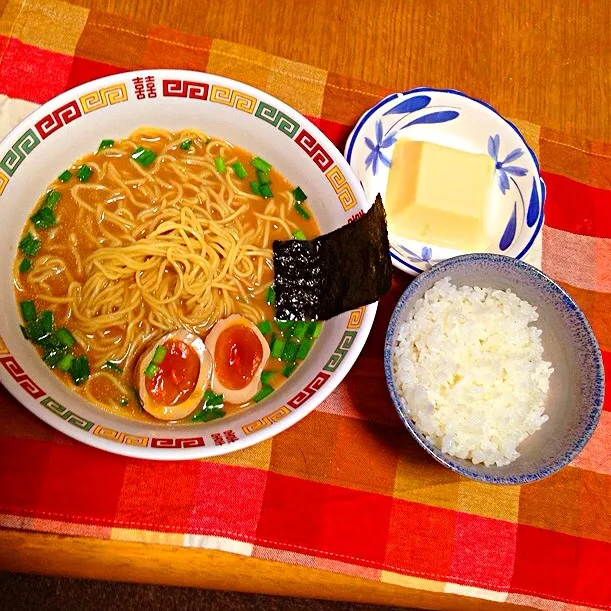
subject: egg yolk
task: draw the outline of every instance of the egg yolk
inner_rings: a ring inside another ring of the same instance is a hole
[[[263,349],[259,338],[251,328],[243,325],[233,325],[221,332],[216,343],[214,359],[215,367],[215,374],[222,385],[231,390],[237,390],[245,387],[251,382],[263,358]]]
[[[192,393],[198,380],[200,369],[200,360],[196,352],[190,345],[180,341],[169,341],[164,344],[167,352],[156,373],[152,378],[146,378],[146,390],[156,403],[169,406],[178,404],[187,399]]]

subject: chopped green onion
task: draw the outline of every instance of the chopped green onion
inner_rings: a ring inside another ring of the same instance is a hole
[[[307,356],[313,344],[313,340],[306,338],[304,338],[301,342],[298,350],[296,354],[296,358],[300,360],[304,360]]]
[[[306,238],[305,234],[301,229],[297,229],[292,234],[294,239],[301,240],[306,240]]]
[[[151,362],[156,365],[160,365],[163,361],[167,353],[167,348],[161,345],[156,347],[153,357]]]
[[[41,323],[43,329],[46,333],[50,333],[53,329],[53,314],[50,310],[41,311],[38,317]]]
[[[155,160],[157,156],[155,152],[149,149],[140,146],[130,155],[137,163],[143,167],[147,167]]]
[[[67,182],[72,177],[72,173],[68,170],[63,171],[58,177],[58,179],[62,182]]]
[[[263,371],[261,375],[261,381],[263,385],[269,384],[270,380],[275,376],[276,372],[274,371]]]
[[[221,394],[217,394],[209,390],[204,393],[204,402],[206,407],[215,407],[223,405],[224,401],[224,397],[222,393]]]
[[[188,140],[184,140],[180,145],[180,148],[186,150],[187,150],[191,147],[192,141],[191,139],[186,139]]]
[[[59,363],[65,355],[65,349],[61,348],[48,348],[43,356],[43,360],[51,369],[55,368]]]
[[[159,370],[159,366],[151,362],[144,370],[144,374],[147,378],[152,379]]]
[[[32,265],[32,261],[28,258],[24,258],[20,263],[19,268],[20,273],[26,273],[31,269]]]
[[[42,206],[30,219],[34,225],[38,229],[48,229],[52,227],[56,224],[56,219],[54,214],[51,208]]]
[[[295,211],[303,218],[306,220],[310,220],[310,215],[307,211],[300,203],[295,203],[294,206]]]
[[[251,160],[251,165],[261,172],[268,172],[272,169],[272,165],[260,157],[256,157]]]
[[[86,165],[81,165],[83,166],[80,166],[77,172],[77,177],[80,182],[85,182],[89,179],[93,172],[91,168],[90,167]]]
[[[42,324],[39,320],[32,320],[27,326],[28,333],[31,340],[35,343],[40,345],[52,343],[48,341],[49,339],[49,334],[43,329]]]
[[[299,321],[295,326],[293,333],[293,336],[298,339],[301,340],[304,338],[309,325],[310,324],[304,321]]]
[[[271,346],[271,350],[270,352],[272,357],[279,359],[281,358],[285,348],[286,344],[287,343],[283,340],[275,337]]]
[[[293,373],[297,366],[295,363],[290,363],[292,364],[288,364],[283,368],[282,373],[282,375],[288,378]]]
[[[57,363],[58,368],[62,371],[67,372],[70,370],[74,357],[70,354],[64,354],[58,364]]]
[[[33,301],[20,301],[20,307],[23,319],[26,322],[32,322],[36,320],[37,316],[35,305]]]
[[[274,390],[274,388],[268,385],[263,385],[262,387],[256,394],[253,398],[254,402],[258,402],[257,403],[261,401],[271,394]]]
[[[69,348],[73,346],[76,340],[69,330],[64,327],[57,329],[55,334],[60,343]]]
[[[119,402],[121,406],[126,407],[129,403],[128,399],[125,397],[121,397],[120,401]]]
[[[269,334],[272,330],[272,326],[270,322],[266,320],[260,322],[257,326],[260,332],[264,335]]]
[[[272,284],[269,286],[266,296],[266,302],[270,305],[274,305],[276,299],[275,290]]]
[[[113,147],[115,142],[111,139],[103,139],[100,143],[98,148],[98,152],[103,149]]]
[[[262,185],[266,184],[267,185],[271,184],[271,178],[269,174],[269,172],[263,172],[259,170],[256,171],[259,183]]]
[[[321,332],[322,328],[322,321],[314,321],[310,323],[308,328],[307,335],[308,338],[314,339],[318,338]]]
[[[47,193],[44,201],[42,205],[43,208],[49,208],[53,211],[61,197],[61,193],[54,189],[50,189]]]
[[[23,325],[19,325],[21,331],[25,340],[30,340],[30,336],[28,330]]]
[[[292,193],[297,203],[301,203],[307,199],[307,196],[303,190],[298,186],[292,191]]]
[[[224,173],[226,170],[226,166],[225,162],[223,158],[219,156],[218,156],[214,159],[216,170],[220,173]]]
[[[293,341],[288,341],[282,354],[281,359],[283,362],[290,363],[294,362],[300,345]]]
[[[33,236],[29,231],[25,236],[19,243],[18,248],[27,256],[35,256],[42,245],[41,241]]]
[[[269,185],[270,184],[260,184],[259,187],[260,192],[262,197],[267,198],[272,198],[275,196],[274,195]]]
[[[123,369],[115,363],[111,361],[106,361],[104,365],[102,367],[103,369],[107,369],[115,372],[121,374],[123,373]]]
[[[247,172],[242,163],[238,161],[231,166],[234,171],[240,180],[247,176]]]
[[[75,384],[79,385],[85,382],[89,378],[90,372],[87,356],[83,355],[73,359],[70,368],[70,374]]]
[[[261,192],[259,183],[255,181],[251,182],[250,183],[250,187],[254,195],[261,196]]]
[[[206,407],[192,417],[191,420],[194,422],[207,422],[224,417],[225,416],[225,412],[222,408],[218,407]]]

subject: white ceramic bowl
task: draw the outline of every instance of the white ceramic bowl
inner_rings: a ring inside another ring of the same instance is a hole
[[[270,161],[290,182],[302,186],[323,234],[346,224],[352,215],[369,207],[360,186],[340,152],[312,123],[282,102],[249,86],[210,74],[175,70],[148,70],[110,76],[79,86],[46,103],[19,124],[0,144],[0,242],[4,251],[0,261],[0,349],[0,381],[25,407],[53,427],[74,438],[107,451],[132,456],[157,459],[189,459],[217,455],[247,447],[275,435],[304,417],[331,393],[350,369],[369,334],[377,304],[340,315],[326,323],[309,356],[288,381],[266,400],[238,414],[208,423],[186,425],[148,424],[117,417],[85,401],[67,388],[44,364],[32,345],[23,338],[19,329],[20,320],[13,293],[11,268],[21,230],[38,198],[49,182],[76,159],[95,149],[102,138],[122,138],[144,124],[173,130],[194,127],[232,142]]]
[[[389,95],[362,116],[348,138],[345,149],[346,158],[363,186],[368,201],[373,201],[378,193],[385,196],[394,145],[398,137],[406,135],[415,140],[429,141],[470,152],[489,155],[495,162],[495,184],[492,190],[491,203],[497,211],[493,243],[487,252],[506,255],[519,259],[526,255],[542,228],[545,186],[539,175],[538,161],[517,128],[487,104],[457,91],[418,88],[406,92]],[[390,235],[391,254],[395,266],[410,274],[418,274],[445,259],[467,253]]]

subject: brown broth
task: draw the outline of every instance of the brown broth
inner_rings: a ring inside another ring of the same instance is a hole
[[[18,303],[25,300],[34,300],[37,312],[51,309],[54,315],[55,328],[65,326],[70,330],[69,306],[62,304],[55,305],[38,298],[42,293],[53,296],[66,296],[69,284],[68,272],[76,281],[85,282],[84,272],[78,268],[77,251],[82,262],[100,246],[110,245],[115,228],[108,220],[106,210],[116,210],[112,197],[100,202],[100,194],[93,190],[81,189],[79,195],[86,204],[96,209],[96,214],[86,211],[72,194],[78,169],[84,165],[92,166],[93,172],[86,185],[103,185],[118,191],[108,178],[111,165],[127,182],[140,179],[142,175],[128,157],[114,158],[108,152],[117,150],[131,152],[135,144],[151,149],[158,154],[176,135],[153,129],[146,136],[145,129],[137,131],[137,136],[115,142],[112,148],[85,155],[70,167],[73,177],[65,183],[56,179],[47,186],[59,192],[61,197],[55,208],[56,225],[50,229],[36,231],[42,243],[40,250],[32,259],[32,272],[36,267],[36,262],[47,256],[57,257],[65,263],[67,272],[56,271],[42,282],[32,280],[31,272],[21,274],[18,267],[24,256],[19,251],[14,264],[15,296]],[[133,393],[127,396],[108,379],[104,377],[89,382],[89,390],[98,405],[113,413],[141,420],[158,422],[140,408]],[[227,166],[239,160],[248,172],[246,179],[236,181],[244,191],[250,192],[249,182],[257,179],[251,163],[253,154],[224,142],[218,145],[213,141],[221,155],[227,159]],[[316,237],[320,232],[313,215],[306,221],[290,206],[285,218],[303,231],[307,238]],[[209,145],[203,138],[193,138],[190,150],[184,150],[179,146],[170,151],[177,158],[190,155],[204,156]],[[249,200],[249,209],[239,218],[245,223],[256,223],[255,212],[263,213],[269,199]],[[273,168],[270,173],[272,190],[276,196],[295,187]],[[285,364],[271,357],[265,370],[278,371],[270,383],[275,389],[287,379],[280,373]],[[128,388],[132,388],[133,369],[138,359],[132,359],[130,363],[117,363],[125,368],[123,374],[115,374]],[[54,368],[54,373],[69,387],[87,400],[91,400],[81,387],[74,384],[69,374]],[[164,179],[170,186],[176,175],[171,167],[172,161],[164,159],[157,176]],[[256,305],[263,310],[265,320],[273,321],[273,308],[267,304],[263,293],[256,298]],[[123,195],[120,204],[135,216],[143,211]],[[270,234],[269,245],[275,239],[287,239],[286,231],[275,225]],[[263,284],[274,281],[270,262],[264,267]],[[142,193],[137,193],[142,187],[132,188],[132,194],[139,203],[147,199]],[[225,405],[225,412],[230,415],[246,406]],[[22,233],[22,237],[32,230],[32,223],[28,221]],[[115,338],[111,327],[104,333],[109,340]],[[38,210],[45,200],[45,193],[33,209]],[[147,345],[163,332],[147,337]],[[88,346],[85,352],[91,360],[92,347]],[[151,307],[143,302],[144,309]],[[93,374],[97,370],[90,365]]]

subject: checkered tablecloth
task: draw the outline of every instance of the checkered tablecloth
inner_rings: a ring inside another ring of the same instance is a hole
[[[607,401],[598,429],[580,456],[561,472],[538,483],[517,487],[498,487],[471,482],[438,465],[413,442],[396,415],[386,391],[382,358],[383,339],[390,313],[408,279],[397,272],[391,293],[382,300],[374,328],[359,360],[340,387],[317,410],[289,430],[257,446],[216,459],[174,463],[141,461],[108,454],[70,440],[36,419],[0,387],[0,526],[102,538],[222,549],[236,553],[329,570],[409,587],[507,601],[553,611],[611,607],[611,401]],[[135,68],[172,67],[202,70],[243,81],[279,97],[315,122],[339,147],[361,113],[389,92],[381,88],[224,41],[194,36],[159,26],[146,26],[52,0],[9,1],[0,20],[0,130],[4,133],[37,106],[64,90],[97,77]],[[575,298],[589,318],[603,350],[608,374],[611,362],[611,144],[582,140],[518,120],[518,125],[537,154],[548,189],[547,212],[538,263]]]

